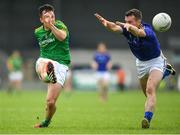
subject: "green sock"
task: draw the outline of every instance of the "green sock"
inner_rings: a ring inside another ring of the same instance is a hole
[[[50,79],[48,75],[47,74],[44,81],[46,82],[50,82]]]
[[[49,123],[50,125],[50,120],[46,119],[41,123],[42,128],[43,127],[48,127]]]

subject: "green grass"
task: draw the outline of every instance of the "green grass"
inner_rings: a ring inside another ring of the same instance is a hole
[[[46,92],[36,91],[32,91],[30,92],[26,91],[19,94],[8,95],[7,93],[0,91],[0,133],[18,133],[49,134],[57,133],[61,134],[66,133],[72,134],[70,133],[90,133],[103,134],[134,133],[138,134],[139,133],[180,133],[180,93],[176,92],[159,92],[157,99],[157,106],[156,111],[151,124],[151,128],[146,130],[142,129],[140,124],[143,117],[144,103],[145,98],[141,91],[130,91],[122,93],[109,93],[109,98],[108,102],[103,104],[99,102],[97,93],[93,92],[79,92],[81,91],[74,92],[69,96],[63,93],[58,100],[57,107],[57,111],[55,115],[49,128],[39,129],[34,129],[33,125],[38,122],[37,115],[42,121],[44,114],[45,98]]]

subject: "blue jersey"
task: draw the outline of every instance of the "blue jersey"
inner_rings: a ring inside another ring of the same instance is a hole
[[[146,37],[137,37],[133,35],[124,28],[123,29],[123,35],[127,38],[129,46],[132,52],[135,56],[137,58],[142,61],[145,61],[150,60],[159,56],[160,56],[161,51],[160,48],[160,44],[152,28],[149,24],[143,23],[142,23],[144,30],[146,34]]]
[[[110,60],[111,59],[109,54],[107,53],[97,53],[99,52],[95,53],[94,57],[94,61],[98,64],[98,69],[96,70],[102,72],[107,71],[107,65]]]

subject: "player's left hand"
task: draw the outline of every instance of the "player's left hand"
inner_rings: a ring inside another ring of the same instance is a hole
[[[126,28],[127,31],[129,31],[129,30],[132,25],[128,23],[124,23],[117,21],[116,20],[116,24],[124,28]]]

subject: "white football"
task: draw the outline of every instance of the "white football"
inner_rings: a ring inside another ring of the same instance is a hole
[[[169,30],[169,29],[171,26],[172,20],[171,22],[171,17],[166,13],[160,13],[156,15],[155,15],[152,21],[152,24],[155,30],[159,32],[164,32],[168,30]]]

